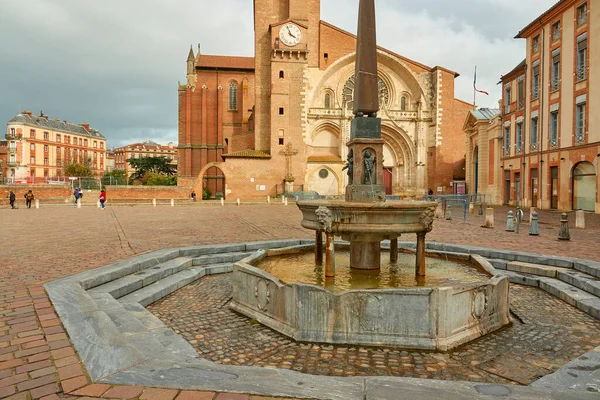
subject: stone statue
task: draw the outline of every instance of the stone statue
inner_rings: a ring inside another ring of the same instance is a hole
[[[347,173],[349,181],[349,184],[353,184],[353,150],[350,150],[347,156],[347,163],[342,169],[342,171],[347,169]]]
[[[366,150],[364,154],[364,161],[365,173],[363,181],[364,184],[374,184],[373,180],[374,172],[375,160],[375,156],[371,154],[370,150]]]

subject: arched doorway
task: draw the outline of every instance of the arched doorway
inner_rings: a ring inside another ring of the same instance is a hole
[[[471,193],[477,194],[478,192],[478,185],[479,169],[478,151],[478,147],[477,145],[474,149],[473,156],[473,167],[474,175],[473,179],[474,187],[474,191]]]
[[[225,176],[222,170],[216,166],[212,166],[207,169],[204,174],[202,178],[202,183],[203,199],[218,198],[225,198]]]
[[[573,179],[573,209],[580,209],[588,211],[595,211],[596,189],[596,173],[594,165],[589,162],[580,162],[574,166],[572,175]]]
[[[319,166],[309,179],[309,183],[308,190],[316,192],[321,195],[328,196],[334,196],[338,195],[339,180],[335,173],[330,169],[324,166]]]
[[[395,169],[397,165],[395,156],[392,150],[388,144],[383,144],[383,172],[382,177],[386,195],[390,195],[393,194],[393,190],[394,174],[398,172]]]

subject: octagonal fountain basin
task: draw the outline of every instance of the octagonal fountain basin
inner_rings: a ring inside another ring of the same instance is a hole
[[[380,272],[353,271],[341,273],[342,269],[350,269],[342,265],[345,254],[338,251],[340,260],[334,282],[322,278],[322,273],[314,266],[314,255],[306,252],[306,246],[275,250],[259,250],[251,256],[234,264],[232,309],[298,341],[307,342],[363,345],[446,351],[509,324],[508,277],[495,274],[494,268],[480,256],[463,255],[463,260],[452,267],[444,260],[430,259],[431,276],[423,281],[407,277],[413,270],[412,266],[390,266],[386,260]],[[285,272],[284,276],[314,283],[286,282],[259,267],[274,263]],[[285,267],[286,256],[289,260],[289,270],[295,271],[291,276]],[[440,265],[442,274],[435,273],[436,265]],[[298,260],[308,264],[299,267]],[[402,269],[411,271],[403,274]],[[455,276],[444,276],[448,273]]]

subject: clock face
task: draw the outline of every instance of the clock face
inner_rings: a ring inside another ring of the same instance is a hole
[[[283,44],[289,46],[293,46],[297,45],[300,41],[302,36],[302,32],[298,26],[292,23],[288,23],[283,25],[279,32],[279,37]]]

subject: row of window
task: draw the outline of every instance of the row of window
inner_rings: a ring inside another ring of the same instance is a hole
[[[324,108],[329,109],[331,108],[331,94],[327,93],[324,96]],[[403,111],[407,111],[407,100],[406,96],[402,96],[401,98],[400,105],[400,110]]]
[[[587,77],[587,33],[584,33],[577,37],[576,60],[576,67],[575,72],[577,81],[585,80]],[[561,74],[561,62],[560,47],[552,52],[552,62],[550,68],[550,88],[552,92],[560,90]],[[531,92],[532,100],[538,100],[540,93],[540,64],[538,59],[532,63],[531,78]],[[525,95],[524,91],[525,77],[523,76],[518,79],[518,87],[517,110],[524,108],[524,99]],[[504,98],[505,113],[510,113],[510,105],[512,101],[511,96],[511,87],[509,82],[505,87]]]
[[[33,155],[30,158],[30,164],[35,165],[36,163],[36,159]],[[49,160],[46,156],[43,159],[43,165],[49,165]],[[56,167],[60,167],[62,163],[61,159],[57,159],[55,165]],[[99,169],[103,169],[104,167],[102,160],[98,166]],[[90,166],[94,167],[98,163],[94,160],[92,165]],[[65,166],[69,163],[65,162]],[[11,160],[12,163],[15,160]]]
[[[575,143],[581,143],[585,142],[586,124],[586,99],[579,99],[576,105],[575,114]],[[551,147],[558,147],[559,127],[559,111],[557,107],[551,109],[549,121],[549,142]],[[538,150],[538,135],[539,129],[538,116],[531,117],[530,128],[530,151]],[[523,122],[521,121],[516,123],[515,136],[515,152],[520,154],[523,150]],[[504,125],[504,156],[510,155],[510,125]]]
[[[81,146],[88,147],[88,140],[80,138],[79,139],[75,137],[71,138],[70,136],[66,135],[64,137],[64,144],[71,144],[72,139],[72,144]],[[98,148],[104,149],[104,143],[95,140],[91,142],[93,148]],[[30,133],[30,139],[36,139],[36,130],[31,128]],[[10,132],[9,136],[15,138],[17,137],[15,128],[10,128]],[[50,139],[49,132],[45,131],[43,133],[43,140],[49,141]],[[61,143],[62,139],[61,134],[56,134],[56,142]]]
[[[31,143],[30,146],[30,151],[35,151],[36,147],[35,143]],[[49,149],[49,145],[44,145],[43,147],[44,153],[48,153]],[[57,145],[56,150],[57,154],[61,154],[61,147]],[[92,157],[96,158],[98,153],[94,152]],[[100,153],[100,158],[104,157],[104,153]],[[74,155],[75,153],[76,155],[77,151],[75,148],[73,151]],[[87,157],[87,150],[83,151]],[[79,150],[80,155],[82,152],[82,150]],[[65,152],[69,150],[65,148]]]
[[[229,88],[229,92],[228,111],[237,111],[237,82],[231,82]],[[329,93],[326,93],[324,97],[324,108],[328,109],[332,107],[331,96]],[[407,111],[407,100],[406,96],[402,96],[400,100],[401,106],[401,111]],[[284,74],[284,71],[280,71],[280,78],[283,78]],[[280,108],[280,115],[283,115],[282,108]]]
[[[587,2],[584,2],[578,6],[577,6],[576,10],[577,26],[580,26],[587,22],[588,16]],[[551,26],[551,37],[553,42],[559,40],[561,36],[561,21],[559,20],[554,22]],[[540,35],[536,35],[532,41],[532,51],[534,54],[540,52],[540,46],[541,40]]]

